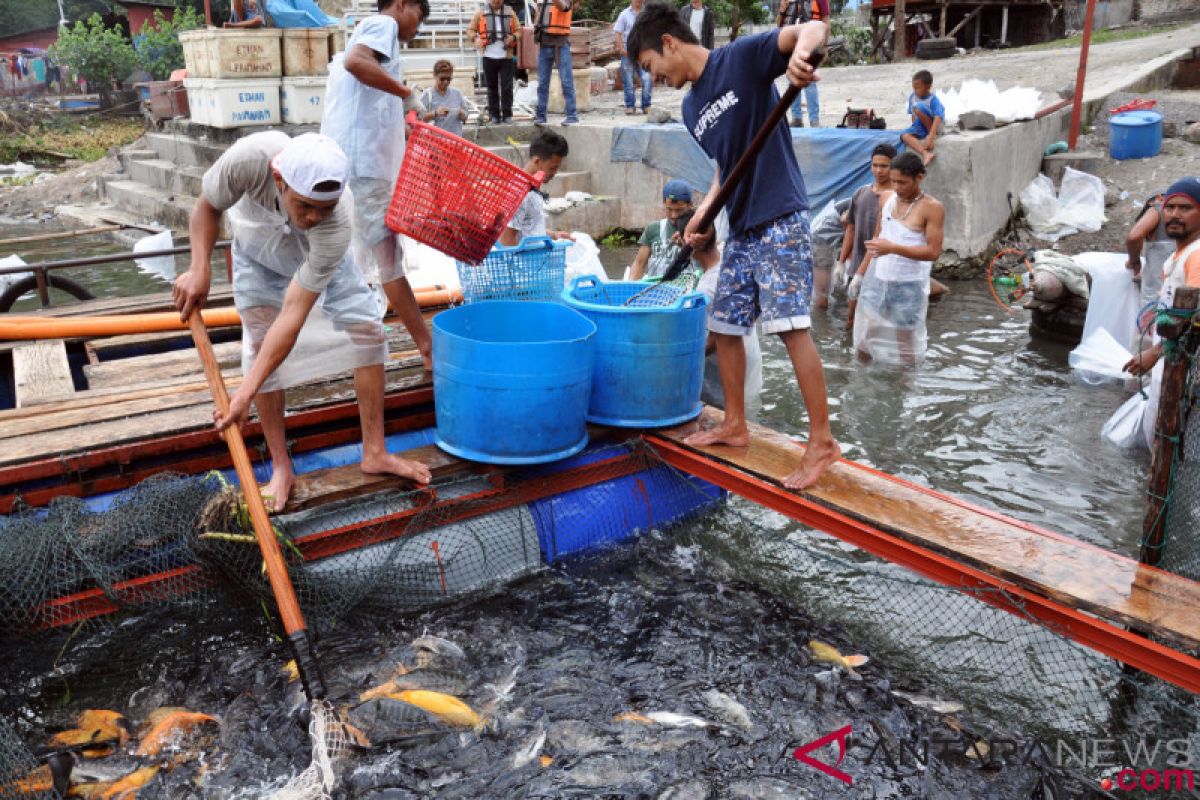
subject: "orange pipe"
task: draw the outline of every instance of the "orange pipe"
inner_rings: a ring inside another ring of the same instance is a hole
[[[180,321],[178,313],[173,311],[122,315],[65,317],[57,318],[23,315],[0,314],[0,340],[22,340],[110,336],[181,330],[187,330],[188,326]],[[419,307],[427,308],[449,305],[463,300],[462,291],[436,288],[421,288],[414,291]],[[240,318],[233,307],[203,309],[203,321],[207,327],[224,327],[240,325]]]

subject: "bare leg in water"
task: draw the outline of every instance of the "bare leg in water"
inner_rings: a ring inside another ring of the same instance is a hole
[[[749,432],[745,416],[745,378],[746,362],[744,336],[714,333],[718,363],[725,403],[725,413],[723,421],[714,428],[697,432],[683,439],[685,444],[696,447],[719,445],[742,447],[749,445]]]
[[[387,452],[384,431],[384,368],[382,364],[357,368],[354,372],[354,380],[363,437],[363,458],[361,464],[362,472],[372,474],[393,474],[408,478],[420,484],[427,484],[432,476],[427,466],[419,462],[401,458]]]
[[[783,479],[782,484],[789,489],[805,489],[815,484],[825,469],[841,457],[841,451],[832,435],[829,421],[827,391],[821,359],[809,331],[805,329],[786,331],[779,335],[789,353],[809,419],[809,439],[798,467]]]
[[[264,436],[271,459],[272,471],[269,483],[262,491],[268,509],[277,512],[282,510],[286,505],[295,480],[294,470],[287,448],[284,414],[285,397],[282,390],[257,393],[254,399]]]
[[[425,370],[432,371],[432,339],[403,268],[403,254],[397,246],[397,238],[393,235],[389,235],[372,247],[380,270],[383,289],[392,308],[408,331],[421,355]]]

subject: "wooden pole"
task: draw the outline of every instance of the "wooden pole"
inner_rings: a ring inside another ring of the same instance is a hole
[[[311,701],[324,697],[325,691],[303,617],[283,557],[256,480],[239,426],[234,423],[221,432],[228,446],[242,490],[243,499],[250,514],[256,538],[285,631],[291,644],[306,695]],[[223,415],[229,411],[229,397],[201,313],[192,313],[189,318],[190,330],[217,408]]]
[[[894,0],[894,32],[895,36],[894,41],[894,52],[893,61],[902,61],[906,59],[907,53],[906,19],[905,10],[905,0]]]
[[[113,232],[123,229],[123,225],[107,225],[92,228],[61,232],[17,237],[0,240],[0,246],[7,246],[55,240],[101,233]]]
[[[948,8],[948,0],[942,0],[941,4],[939,30],[939,37],[942,38],[946,37],[946,32]]]
[[[1143,528],[1143,540],[1139,556],[1140,562],[1154,566],[1160,562],[1163,554],[1167,509],[1167,499],[1176,451],[1176,442],[1181,433],[1180,404],[1185,393],[1190,362],[1179,348],[1192,326],[1192,318],[1184,315],[1159,324],[1157,331],[1167,345],[1161,384],[1159,405],[1155,422],[1155,430]],[[1173,311],[1184,313],[1195,312],[1200,298],[1200,288],[1180,288],[1175,291]]]
[[[1068,144],[1070,150],[1075,151],[1081,124],[1082,101],[1086,77],[1086,68],[1094,17],[1096,0],[1088,0],[1086,10],[1073,103]]]
[[[206,25],[208,27],[213,27],[212,11],[211,6],[211,0],[204,0],[204,9]]]

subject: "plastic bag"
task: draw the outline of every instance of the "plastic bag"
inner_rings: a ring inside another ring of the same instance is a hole
[[[592,237],[585,233],[576,231],[572,233],[574,244],[566,249],[565,258],[566,265],[565,272],[565,285],[570,286],[577,277],[586,275],[595,277],[602,281],[608,281],[607,275],[598,256],[599,248]]]
[[[1148,447],[1143,431],[1143,419],[1145,407],[1148,401],[1139,393],[1129,398],[1105,423],[1101,431],[1103,439],[1118,447],[1127,449]]]
[[[1065,236],[1082,231],[1092,232],[1098,231],[1105,221],[1103,183],[1098,177],[1067,167],[1064,172],[1060,190],[1055,192],[1052,181],[1042,173],[1020,192],[1020,200],[1030,226],[1037,237],[1047,241],[1056,241]]]
[[[830,200],[813,219],[811,225],[811,235],[814,243],[818,243],[833,248],[840,247],[843,238],[844,228],[841,221],[841,214],[849,205],[849,200],[837,201]]]
[[[938,93],[946,112],[945,122],[948,127],[956,126],[960,116],[969,111],[985,111],[991,114],[1001,123],[1010,123],[1018,120],[1033,119],[1042,105],[1040,92],[1034,88],[1019,86],[1000,91],[994,81],[968,79],[958,87]]]
[[[412,288],[443,287],[454,290],[462,288],[454,258],[407,237],[401,237],[406,261],[406,275]]]
[[[1140,298],[1138,288],[1134,283],[1130,271],[1125,268],[1125,255],[1117,253],[1088,252],[1076,255],[1072,258],[1080,266],[1087,270],[1091,278],[1088,307],[1081,340],[1086,340],[1098,329],[1106,329],[1117,343],[1132,350],[1138,347],[1139,336],[1136,327]]]
[[[913,275],[913,280],[883,280],[878,275],[879,259],[873,259],[863,280],[858,298],[853,330],[853,344],[857,351],[883,363],[913,365],[922,362],[927,349],[927,334],[926,317],[930,284],[930,267],[926,266],[922,273]]]
[[[1123,371],[1122,367],[1132,359],[1132,354],[1127,348],[1117,341],[1106,328],[1098,327],[1071,352],[1068,359],[1070,367],[1081,382],[1088,385],[1100,385],[1114,383],[1122,383],[1129,375]]]
[[[21,272],[23,273],[4,274],[0,274],[0,293],[6,291],[8,287],[28,276],[33,274],[29,272]],[[0,258],[0,268],[8,268],[22,266],[27,264],[19,255],[14,254]]]
[[[173,255],[136,259],[136,263],[141,271],[151,274],[167,282],[173,282],[176,276],[175,259]],[[174,245],[171,231],[167,230],[139,239],[133,246],[133,252],[138,253],[172,249]]]

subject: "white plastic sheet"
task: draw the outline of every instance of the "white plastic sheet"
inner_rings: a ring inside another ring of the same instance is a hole
[[[1036,237],[1048,241],[1056,241],[1065,236],[1082,231],[1097,232],[1105,221],[1104,208],[1104,184],[1098,177],[1067,167],[1064,172],[1060,189],[1056,192],[1052,181],[1044,174],[1039,175],[1020,194],[1021,205],[1025,209],[1027,219]]]
[[[454,290],[461,288],[455,259],[412,239],[401,237],[406,261],[406,276],[414,289],[439,286]]]
[[[1001,92],[992,80],[968,79],[959,86],[938,94],[946,110],[946,126],[956,126],[960,116],[969,111],[985,111],[993,115],[998,122],[1009,123],[1019,120],[1033,119],[1036,113],[1042,106],[1041,93],[1032,87],[1012,87]]]
[[[22,273],[6,274],[0,274],[0,292],[6,291],[9,286],[33,273],[23,272]],[[19,256],[14,254],[0,258],[0,268],[8,268],[22,266],[26,266],[26,262]]]
[[[1116,342],[1132,351],[1138,348],[1137,313],[1140,306],[1140,294],[1129,270],[1125,268],[1125,255],[1117,253],[1088,252],[1073,256],[1075,262],[1087,270],[1092,279],[1087,314],[1081,339],[1086,340],[1098,329],[1102,328],[1108,331]]]
[[[173,282],[176,276],[175,257],[171,255],[136,259],[136,263],[141,271],[155,276],[167,282]],[[173,249],[174,245],[171,231],[167,230],[139,239],[133,246],[133,253],[139,253]]]
[[[1069,354],[1069,364],[1078,379],[1088,385],[1099,385],[1123,382],[1130,376],[1121,369],[1132,357],[1132,353],[1114,338],[1108,330],[1099,326]]]

